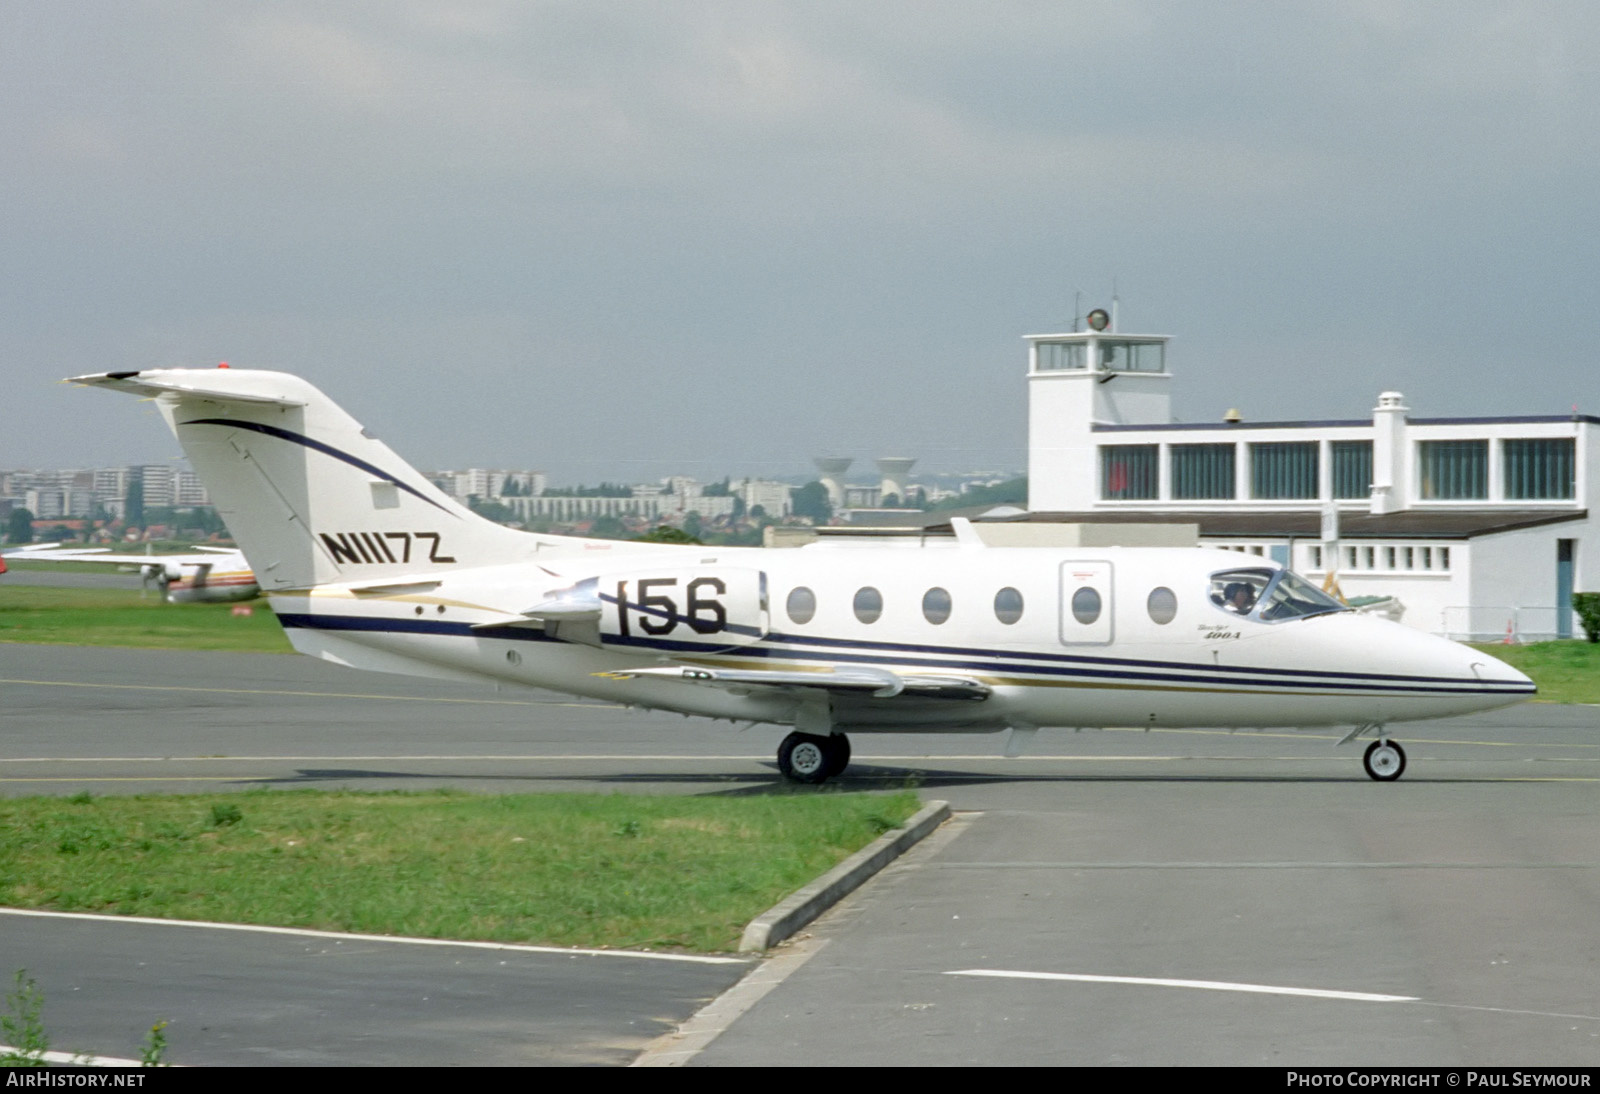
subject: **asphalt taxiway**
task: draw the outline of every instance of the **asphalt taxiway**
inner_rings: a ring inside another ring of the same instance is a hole
[[[823,919],[788,952],[788,975],[674,1059],[671,1036],[657,1045],[663,1060],[695,1064],[922,1063],[1599,1064],[1600,1042],[1600,710],[1530,704],[1500,712],[1400,728],[1411,762],[1399,783],[1373,784],[1334,732],[1042,732],[1029,755],[1004,759],[999,736],[860,736],[846,788],[918,787],[960,811],[955,822]],[[771,754],[781,733],[647,713],[530,690],[500,691],[361,673],[287,656],[0,646],[0,792],[9,795],[308,786],[401,787],[448,785],[481,790],[610,789],[633,793],[760,794],[779,788]],[[433,1063],[446,1042],[463,1062],[623,1060],[745,974],[745,965],[615,974],[618,985],[585,997],[534,956],[406,956],[391,983],[382,945],[341,996],[306,970],[361,965],[326,939],[253,943],[213,942],[125,940],[122,923],[90,928],[1,918],[0,963],[29,966],[46,988],[47,1011],[80,1037],[106,1028],[90,999],[162,989],[200,1002],[169,1030],[179,1061],[293,1062],[323,1045],[347,1062],[383,1062],[387,1042],[372,1029],[451,1029],[409,1040]],[[560,957],[554,963],[585,978],[608,959]],[[121,1034],[85,1043],[118,1056],[131,1051]],[[562,1000],[592,1021],[564,1026]]]

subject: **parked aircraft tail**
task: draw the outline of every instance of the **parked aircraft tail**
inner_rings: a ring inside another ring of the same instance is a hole
[[[266,592],[285,591],[330,582],[363,581],[521,560],[545,546],[570,545],[576,541],[519,532],[482,518],[439,490],[310,383],[283,372],[225,369],[203,370],[162,369],[82,376],[72,382],[153,396]]]

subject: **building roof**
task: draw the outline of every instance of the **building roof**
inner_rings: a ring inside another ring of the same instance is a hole
[[[1215,422],[1128,424],[1095,422],[1090,429],[1095,432],[1229,431],[1372,427],[1374,421],[1369,417],[1364,419],[1243,422]],[[1561,415],[1407,418],[1408,425],[1425,426],[1500,424],[1600,423],[1600,417],[1580,414]]]
[[[1412,510],[1382,514],[1342,511],[1340,515],[1340,538],[1462,539],[1565,522],[1588,519],[1587,509],[1478,509]],[[1177,523],[1198,525],[1202,537],[1321,538],[1321,512],[1317,510],[1186,511],[1116,510],[1080,512],[1033,512],[1004,519],[1008,521],[1101,524],[1134,523]],[[928,532],[950,531],[947,519],[926,527]],[[930,513],[930,518],[947,516]]]

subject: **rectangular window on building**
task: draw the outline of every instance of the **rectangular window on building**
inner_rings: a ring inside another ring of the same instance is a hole
[[[1528,500],[1548,500],[1571,499],[1575,496],[1575,441],[1571,438],[1508,440],[1503,441],[1505,497],[1509,499]]]
[[[1369,546],[1363,548],[1363,553],[1364,567],[1369,570],[1376,569],[1375,548]]]
[[[1432,549],[1424,546],[1421,550],[1421,568],[1425,570],[1432,569]]]
[[[1447,546],[1438,548],[1439,569],[1444,570],[1449,570],[1450,566],[1450,550]]]
[[[1391,546],[1384,548],[1385,556],[1385,568],[1392,570],[1396,568],[1396,549]]]
[[[1250,444],[1252,496],[1258,499],[1315,499],[1318,495],[1318,445],[1314,442]]]
[[[1311,546],[1309,549],[1309,569],[1315,571],[1320,571],[1322,568],[1322,548],[1319,546]]]
[[[1235,446],[1231,444],[1177,444],[1170,447],[1171,469],[1171,495],[1174,499],[1197,500],[1232,500],[1235,496]]]
[[[1152,500],[1158,497],[1158,446],[1154,445],[1101,446],[1102,484],[1102,498],[1106,500]]]
[[[1087,367],[1087,347],[1083,342],[1076,343],[1037,343],[1036,348],[1036,371],[1081,370]]]
[[[1404,570],[1411,570],[1415,568],[1414,559],[1414,548],[1407,547],[1402,550],[1403,564]]]
[[[1331,451],[1333,486],[1333,497],[1337,499],[1349,499],[1366,498],[1370,497],[1372,477],[1372,443],[1368,441],[1336,441],[1331,443]]]
[[[1346,555],[1346,569],[1353,570],[1356,568],[1358,559],[1357,548],[1352,546],[1345,549]]]
[[[1102,338],[1098,340],[1100,368],[1106,371],[1164,372],[1164,343],[1152,343],[1130,342]]]
[[[1426,499],[1441,500],[1483,499],[1488,497],[1488,440],[1461,440],[1457,441],[1425,441],[1420,444],[1419,456],[1421,496]]]

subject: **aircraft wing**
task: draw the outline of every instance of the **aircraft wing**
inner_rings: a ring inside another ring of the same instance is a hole
[[[20,548],[4,552],[4,557],[13,559],[64,562],[100,563],[128,567],[173,564],[180,566],[194,566],[215,567],[231,563],[241,570],[249,568],[241,552],[228,548],[201,548],[196,553],[150,554],[115,552],[108,548],[64,548],[52,544]]]
[[[964,677],[921,674],[900,674],[881,669],[862,667],[836,669],[814,672],[787,670],[750,670],[674,664],[665,666],[607,672],[599,675],[620,679],[633,678],[678,679],[725,688],[767,687],[789,689],[816,689],[825,691],[862,694],[877,698],[908,697],[937,699],[984,700],[993,690],[979,681]]]

